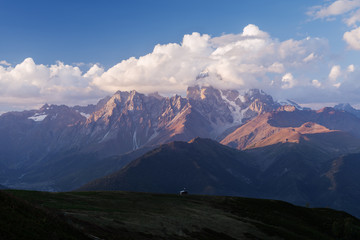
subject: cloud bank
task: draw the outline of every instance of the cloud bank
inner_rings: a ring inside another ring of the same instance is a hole
[[[54,65],[46,66],[42,64],[36,64],[32,58],[26,58],[23,62],[13,67],[9,64],[0,65],[0,105],[7,106],[10,110],[12,106],[15,108],[26,108],[45,103],[63,103],[67,104],[84,103],[90,99],[99,98],[105,92],[101,92],[97,87],[91,87],[92,78],[83,74],[79,68],[75,66],[66,65],[62,62],[58,62]],[[89,70],[88,74],[90,75],[94,72]],[[97,68],[94,65],[92,69]]]
[[[0,108],[6,104],[26,108],[47,102],[51,103],[82,104],[89,101],[93,102],[107,94],[111,94],[118,90],[135,90],[146,93],[158,91],[162,94],[184,94],[188,85],[198,84],[202,85],[206,84],[223,89],[237,89],[260,88],[275,96],[275,98],[291,98],[301,102],[309,102],[309,98],[318,101],[328,101],[336,96],[340,97],[343,91],[355,91],[347,86],[351,85],[351,76],[356,74],[356,69],[354,65],[342,66],[345,70],[341,70],[341,66],[336,65],[332,66],[327,66],[328,44],[325,39],[307,37],[299,40],[291,39],[280,41],[261,30],[256,25],[248,24],[240,34],[226,34],[216,37],[205,34],[195,33],[185,35],[180,43],[159,44],[155,46],[152,52],[138,58],[133,57],[122,61],[107,70],[98,64],[92,65],[86,72],[82,72],[78,66],[65,64],[60,61],[53,65],[36,64],[32,58],[25,59],[22,63],[12,66],[4,60],[0,62]]]
[[[236,34],[228,34],[218,37],[212,37],[206,34],[193,33],[189,35],[185,35],[181,43],[173,43],[155,46],[152,52],[142,57],[124,60],[96,77],[94,77],[93,84],[105,91],[113,92],[120,88],[127,90],[135,89],[147,93],[157,91],[165,94],[172,93],[183,93],[187,86],[195,84],[209,84],[219,88],[228,89],[261,88],[265,90],[290,89],[296,86],[311,86],[309,77],[305,76],[304,72],[318,71],[314,64],[321,61],[328,51],[327,40],[309,37],[301,40],[290,39],[282,42],[274,38],[254,25],[250,24],[243,29],[242,33]],[[305,81],[295,81],[295,76],[304,80]]]

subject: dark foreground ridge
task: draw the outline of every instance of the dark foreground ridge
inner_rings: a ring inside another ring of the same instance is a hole
[[[360,239],[360,220],[346,213],[329,209],[315,209],[295,206],[281,201],[245,198],[196,195],[181,196],[177,195],[121,192],[78,192],[56,193],[6,190],[6,192],[0,192],[0,235],[6,239],[83,239],[87,237],[91,239]]]
[[[78,229],[71,225],[67,221],[68,219],[57,212],[58,211],[51,210],[41,207],[37,204],[30,203],[21,198],[16,197],[3,191],[0,191],[0,240],[14,240],[25,239],[29,240],[56,239],[71,239],[75,240],[80,239],[88,239],[88,237]],[[27,192],[28,195],[36,195],[35,193]]]

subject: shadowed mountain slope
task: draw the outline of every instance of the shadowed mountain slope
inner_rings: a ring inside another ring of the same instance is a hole
[[[360,199],[357,193],[357,183],[352,184],[353,189],[343,185],[340,192],[334,191],[333,187],[336,174],[333,165],[337,162],[336,157],[342,155],[335,151],[331,152],[327,151],[329,147],[319,148],[320,145],[312,144],[324,138],[330,139],[327,143],[331,142],[331,136],[320,136],[324,133],[311,134],[308,140],[301,139],[297,142],[288,142],[240,151],[227,147],[209,139],[196,138],[188,143],[184,142],[174,142],[162,145],[131,162],[119,171],[91,182],[79,189],[83,191],[92,190],[120,190],[146,192],[173,193],[185,187],[192,193],[201,194],[246,196],[251,197],[278,199],[304,206],[308,204],[319,207],[331,206],[340,210],[345,210],[359,217],[360,213],[355,202]],[[360,167],[356,161],[341,172],[346,176],[351,176],[356,172],[360,172]],[[344,205],[340,204],[338,197],[343,198]],[[330,131],[324,134],[335,134],[339,133]],[[348,177],[346,181],[351,181]]]
[[[329,170],[322,177],[330,180],[329,192],[324,198],[330,199],[331,204],[329,204],[329,207],[336,208],[340,208],[340,207],[346,211],[351,212],[356,216],[360,216],[360,208],[359,204],[360,194],[360,178],[359,174],[360,168],[360,153],[359,153],[342,156],[337,158],[332,161]]]
[[[241,194],[251,196],[255,193],[254,188],[257,171],[253,163],[246,153],[241,152],[222,145],[209,139],[204,139],[196,138],[188,143],[184,142],[174,142],[160,146],[135,160],[119,171],[104,178],[92,182],[82,187],[81,190],[123,190],[166,193],[175,192],[184,187],[188,188],[192,193],[203,194],[230,195],[237,195]]]

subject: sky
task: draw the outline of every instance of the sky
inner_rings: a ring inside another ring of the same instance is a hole
[[[37,108],[45,103],[54,104],[83,105],[96,102],[101,98],[118,90],[127,91],[134,89],[143,93],[158,92],[166,97],[175,94],[185,95],[187,86],[196,85],[211,85],[218,88],[243,90],[251,88],[259,88],[270,94],[277,100],[290,99],[304,105],[316,107],[343,102],[348,102],[356,106],[360,106],[360,66],[358,62],[360,51],[360,0],[308,0],[296,1],[274,0],[225,0],[221,1],[207,0],[139,0],[125,1],[65,0],[61,1],[43,0],[26,1],[14,0],[0,0],[0,112]]]

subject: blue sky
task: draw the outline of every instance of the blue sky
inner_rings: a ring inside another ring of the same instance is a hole
[[[10,1],[2,1],[0,12],[0,25],[2,32],[0,51],[2,58],[14,63],[22,62],[26,57],[32,57],[37,63],[51,64],[58,60],[68,63],[82,62],[93,63],[98,62],[109,67],[124,59],[134,56],[138,57],[150,52],[156,44],[164,44],[172,42],[180,42],[185,34],[196,32],[218,36],[224,33],[238,33],[242,31],[243,27],[251,23],[256,25],[280,39],[298,38],[310,34],[317,34],[319,29],[306,22],[307,17],[304,13],[315,1],[302,1],[301,5],[295,4],[291,1],[273,1],[270,5],[268,0],[242,1],[235,0],[221,1],[202,0],[192,1],[155,0],[115,1],[19,1],[14,0]]]
[[[357,16],[360,5],[358,0],[343,0],[331,1],[325,0],[279,1],[258,0],[196,1],[152,0],[118,1],[30,1],[2,0],[0,4],[0,95],[0,111],[32,108],[47,102],[51,103],[82,104],[95,101],[101,97],[119,90],[135,89],[146,93],[156,90],[153,86],[159,86],[159,92],[166,95],[186,92],[186,85],[195,84],[196,75],[203,71],[209,72],[209,78],[198,84],[211,84],[221,88],[245,89],[251,87],[259,87],[272,94],[276,99],[289,98],[304,104],[330,104],[344,101],[359,104],[360,100],[356,92],[360,87],[357,82],[360,41]],[[216,78],[219,74],[225,81],[219,82]],[[184,66],[180,70],[176,66]]]

